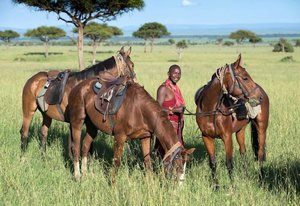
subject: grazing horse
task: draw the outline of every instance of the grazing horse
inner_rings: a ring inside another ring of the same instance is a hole
[[[118,54],[86,69],[79,72],[68,72],[64,85],[64,90],[59,93],[56,92],[51,99],[56,99],[60,93],[62,99],[54,104],[49,104],[46,110],[38,101],[38,98],[48,82],[50,77],[54,76],[54,81],[58,79],[60,75],[58,71],[39,72],[28,79],[23,89],[22,99],[23,121],[20,132],[21,136],[21,146],[22,154],[26,151],[29,127],[32,120],[33,116],[37,109],[42,113],[43,120],[41,130],[41,143],[42,151],[44,152],[46,148],[46,143],[48,131],[49,128],[53,119],[64,122],[66,122],[65,110],[68,104],[68,97],[73,87],[74,87],[79,83],[86,79],[97,76],[102,73],[106,72],[116,77],[122,75],[126,72],[134,73],[133,69],[134,65],[130,57],[131,47],[125,52],[123,46],[118,53]],[[61,85],[59,85],[57,89],[61,90]],[[49,87],[51,87],[51,82]],[[42,105],[46,103],[43,102]]]
[[[240,54],[236,62],[218,69],[207,84],[198,90],[195,95],[195,102],[197,106],[196,115],[196,121],[202,133],[202,137],[209,156],[209,163],[212,173],[213,185],[217,190],[219,186],[216,174],[216,169],[217,165],[215,157],[215,153],[214,138],[221,138],[225,146],[226,160],[226,164],[231,181],[233,182],[232,172],[233,170],[233,150],[232,133],[236,133],[236,138],[240,147],[240,153],[243,158],[246,151],[244,139],[245,129],[248,123],[251,122],[252,136],[252,145],[256,158],[259,161],[260,169],[259,173],[261,178],[263,162],[265,159],[265,151],[266,131],[268,126],[269,108],[269,100],[267,95],[263,89],[257,84],[252,79],[245,69],[241,65],[241,56]]]
[[[185,150],[178,141],[177,135],[172,125],[168,119],[166,114],[157,102],[149,94],[143,87],[136,83],[129,81],[125,82],[126,92],[123,101],[119,109],[116,113],[106,117],[96,109],[95,103],[97,95],[93,90],[94,85],[97,83],[98,79],[90,79],[82,82],[73,89],[69,96],[69,102],[68,109],[70,120],[70,128],[73,160],[74,166],[74,175],[77,180],[81,177],[80,167],[79,165],[81,145],[81,132],[83,124],[85,124],[87,133],[83,141],[82,152],[82,165],[81,170],[84,175],[87,170],[87,158],[91,143],[97,134],[97,130],[113,135],[115,139],[114,144],[114,153],[113,158],[114,170],[113,181],[116,174],[121,163],[121,156],[123,151],[124,143],[129,140],[134,139],[140,139],[142,144],[142,151],[144,158],[146,169],[151,169],[150,149],[150,139],[153,133],[155,133],[165,152],[164,161],[164,170],[166,175],[174,176],[178,180],[184,180],[185,163],[187,160],[188,155],[192,153],[194,149]]]

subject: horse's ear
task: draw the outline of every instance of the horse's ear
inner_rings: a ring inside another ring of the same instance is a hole
[[[130,46],[126,53],[127,57],[128,56],[131,54],[131,50],[132,50],[131,46]]]
[[[241,68],[243,64],[242,59],[241,52],[238,57],[238,58],[235,63],[234,63],[236,67],[241,66]]]
[[[124,47],[123,45],[119,51],[120,53],[124,53]]]

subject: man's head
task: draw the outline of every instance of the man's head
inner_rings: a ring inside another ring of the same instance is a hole
[[[168,72],[168,76],[169,78],[172,82],[173,83],[175,84],[180,80],[181,76],[181,70],[180,66],[179,66],[175,64],[171,66],[170,67]]]

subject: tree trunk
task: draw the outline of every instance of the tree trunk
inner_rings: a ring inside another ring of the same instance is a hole
[[[146,53],[147,52],[146,47],[147,41],[145,39],[144,48],[144,53]]]
[[[48,42],[46,42],[44,43],[45,47],[45,58],[48,58]]]
[[[78,53],[79,69],[80,70],[81,70],[85,69],[84,60],[83,48],[84,44],[83,43],[83,33],[84,27],[83,25],[79,25],[78,28],[78,43],[77,41]]]
[[[96,64],[96,54],[97,42],[95,41],[94,40],[92,44],[93,50],[93,59],[92,63],[93,65]]]
[[[153,45],[154,39],[152,39],[151,42],[151,52],[150,50],[151,54],[153,50]]]

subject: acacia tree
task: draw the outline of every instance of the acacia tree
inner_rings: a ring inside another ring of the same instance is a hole
[[[117,27],[111,26],[106,25],[108,24],[101,24],[94,22],[90,22],[92,23],[87,24],[84,31],[84,36],[92,40],[93,54],[93,64],[97,63],[96,62],[96,55],[97,43],[101,44],[103,42],[106,40],[118,35],[123,35],[123,34],[122,30]],[[76,28],[72,31],[76,33],[78,32],[78,29]]]
[[[139,38],[141,38],[145,40],[144,52],[146,53],[146,48],[147,40],[150,40],[151,49],[151,53],[153,49],[153,44],[155,39],[157,38],[161,38],[161,37],[170,35],[170,34],[165,26],[159,23],[155,22],[149,22],[151,23],[146,23],[140,27],[137,31],[133,32],[133,36]]]
[[[252,42],[255,48],[255,44],[261,42],[262,42],[262,38],[258,36],[255,35],[255,36],[249,38],[249,41],[251,44]]]
[[[256,37],[256,34],[250,31],[246,30],[239,30],[235,32],[232,32],[229,36],[229,38],[236,40],[237,44],[241,44],[244,40],[248,39],[249,40],[252,38]]]
[[[3,30],[5,31],[0,31],[0,39],[5,42],[6,46],[8,47],[12,39],[19,37],[20,35],[16,32],[12,30]]]
[[[179,60],[180,60],[184,49],[188,47],[188,46],[185,40],[182,40],[176,43],[176,48],[179,50],[177,51]]]
[[[127,12],[131,11],[135,9],[141,10],[144,6],[144,0],[12,0],[16,3],[24,4],[28,6],[36,9],[41,11],[54,12],[58,15],[58,19],[63,21],[67,23],[71,23],[75,25],[78,29],[78,36],[77,40],[78,54],[79,68],[80,70],[84,69],[83,48],[83,35],[84,29],[87,23],[95,19],[98,19],[102,21],[107,21],[115,19],[117,15],[120,15]]]
[[[24,36],[36,38],[40,39],[43,43],[44,41],[45,51],[45,58],[49,57],[48,56],[48,54],[49,44],[50,40],[59,39],[57,38],[63,37],[66,35],[65,31],[57,27],[49,26],[51,27],[46,26],[42,26],[35,29],[31,29],[27,31],[24,35]]]

